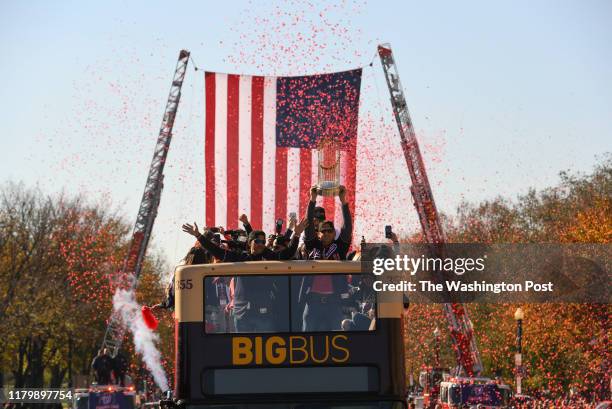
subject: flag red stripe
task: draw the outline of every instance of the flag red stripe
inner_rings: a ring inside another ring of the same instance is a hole
[[[284,221],[287,216],[287,160],[288,148],[280,147],[276,147],[275,174],[275,220],[281,219]]]
[[[263,115],[264,103],[263,99],[264,83],[264,77],[254,76],[252,80],[251,138],[251,211],[250,220],[253,228],[260,229],[262,226],[262,217],[263,213],[262,209],[263,197],[263,146],[264,142],[263,133]],[[267,182],[272,184],[272,181]]]
[[[237,228],[238,218],[239,167],[238,169],[239,161],[239,75],[228,75],[227,96],[227,167],[227,208],[226,228],[231,229]]]
[[[205,202],[206,226],[215,226],[215,133],[215,88],[216,84],[215,79],[215,73],[205,72],[205,95],[206,105],[205,132],[205,142],[206,196]]]
[[[311,179],[312,167],[312,150],[308,149],[300,149],[300,165],[299,208],[298,220],[306,216],[307,207],[310,197],[310,190],[312,183]]]
[[[356,140],[350,143],[346,153],[347,155],[345,163],[346,168],[345,172],[346,178],[345,184],[347,189],[347,198],[349,206],[353,220],[355,220],[355,201],[356,197],[355,193],[356,185],[356,171],[357,165],[356,152],[357,144]],[[359,243],[353,243],[355,245]]]

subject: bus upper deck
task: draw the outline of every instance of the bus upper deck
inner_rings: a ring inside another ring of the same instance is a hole
[[[360,262],[345,261],[263,261],[180,266],[175,273],[176,309],[175,364],[175,386],[173,403],[189,407],[248,408],[252,407],[315,408],[396,408],[405,404],[405,376],[403,346],[402,303],[382,302],[372,288],[373,274],[362,274]]]

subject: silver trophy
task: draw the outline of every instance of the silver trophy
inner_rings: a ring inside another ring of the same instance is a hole
[[[318,149],[318,180],[317,182],[318,194],[325,196],[333,196],[338,195],[340,183],[340,150],[338,145],[332,138],[322,139]]]

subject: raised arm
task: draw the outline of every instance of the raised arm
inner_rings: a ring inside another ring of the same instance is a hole
[[[297,251],[298,246],[300,237],[305,228],[310,224],[307,218],[303,218],[294,228],[294,232],[289,244],[286,249],[281,251],[281,259],[286,260],[293,259]]]
[[[264,258],[268,259],[285,260],[289,260],[293,259],[296,253],[298,247],[300,235],[304,230],[308,223],[305,217],[295,228],[295,230],[288,246],[283,250],[278,251],[274,251],[269,249],[264,250],[265,252]]]
[[[291,217],[288,227],[284,234],[285,238],[287,239],[291,239],[293,232],[297,223],[297,220],[293,217]]]
[[[399,240],[396,234],[397,233],[391,232],[391,236],[390,238],[393,244],[393,250],[395,254],[396,255],[400,254],[400,245]]]
[[[338,195],[342,205],[343,225],[340,234],[339,239],[346,243],[350,245],[352,238],[352,228],[353,228],[349,205],[346,198],[346,194],[347,194],[345,186],[340,186]]]
[[[310,222],[305,230],[305,234],[304,241],[307,242],[314,240],[316,238],[315,231],[315,227],[311,220],[314,218],[314,209],[316,204],[317,192],[317,186],[312,186],[310,192],[310,200],[308,204],[306,219]]]
[[[198,241],[204,249],[208,251],[211,255],[223,261],[243,261],[242,255],[222,248],[218,245],[210,240],[207,236],[200,233],[197,225],[195,221],[193,226],[189,224],[183,224],[182,229],[185,232],[196,237]]]
[[[253,230],[253,229],[250,223],[246,214],[242,214],[239,219],[242,223],[245,230],[247,234],[247,237]]]

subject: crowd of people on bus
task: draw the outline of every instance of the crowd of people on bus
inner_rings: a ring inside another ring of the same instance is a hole
[[[369,277],[332,274],[328,275],[280,276],[254,276],[212,277],[205,279],[205,324],[208,332],[237,332],[367,330],[374,326],[375,298]],[[253,229],[246,214],[239,217],[244,229],[226,230],[220,227],[208,227],[200,231],[196,223],[183,225],[182,230],[198,239],[184,259],[184,264],[198,264],[268,260],[349,260],[355,257],[356,252],[351,250],[353,225],[345,186],[339,186],[338,197],[342,205],[343,224],[338,229],[332,221],[326,219],[325,208],[315,205],[319,194],[317,187],[311,187],[307,213],[299,222],[295,214],[291,215],[286,231],[282,232],[282,220],[277,221],[274,234],[266,235],[265,231]],[[174,308],[174,279],[167,290],[165,300],[151,308]]]

